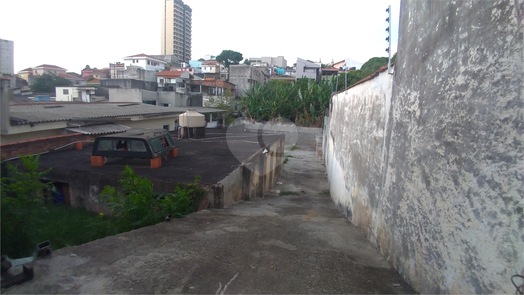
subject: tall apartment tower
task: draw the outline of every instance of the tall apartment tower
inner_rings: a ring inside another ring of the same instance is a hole
[[[191,58],[191,36],[192,14],[192,9],[181,0],[163,0],[161,40],[161,55],[173,55],[181,61],[188,63]]]
[[[8,40],[0,39],[0,75],[2,74],[6,74],[13,75],[14,73],[14,42]]]

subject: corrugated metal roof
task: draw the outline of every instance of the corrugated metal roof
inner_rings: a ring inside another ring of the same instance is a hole
[[[107,134],[124,132],[130,129],[130,127],[118,124],[98,124],[100,125],[96,125],[82,126],[70,128],[66,128],[66,130],[74,132],[77,132],[90,135]]]
[[[87,119],[110,118],[114,118],[134,116],[145,116],[149,117],[158,116],[176,115],[184,112],[190,108],[202,113],[223,112],[225,110],[211,108],[188,106],[190,107],[163,107],[140,103],[115,103],[101,102],[99,103],[46,103],[18,104],[10,105],[10,119],[11,125],[19,125],[37,123],[65,121]]]

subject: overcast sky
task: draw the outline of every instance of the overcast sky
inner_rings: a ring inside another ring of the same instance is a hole
[[[297,57],[325,63],[350,58],[363,63],[374,56],[386,56],[386,7],[392,5],[393,52],[396,52],[400,4],[400,0],[326,0],[314,1],[280,0],[249,1],[241,0],[184,0],[192,9],[192,59],[198,59],[207,54],[218,55],[224,48],[240,52],[245,57],[284,56],[290,66],[295,63]],[[142,53],[149,54],[160,54],[161,9],[163,0],[91,0],[87,1],[73,0],[0,0],[1,13],[0,22],[0,38],[14,41],[14,60],[15,72],[42,64],[56,65],[78,73],[88,64],[92,67],[106,68],[110,62],[122,61],[125,56]]]

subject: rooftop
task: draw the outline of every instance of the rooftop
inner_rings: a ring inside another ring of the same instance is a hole
[[[278,138],[279,134],[263,134],[262,148],[256,133],[246,132],[231,133],[221,129],[207,129],[205,138],[197,139],[184,139],[178,140],[174,137],[175,145],[178,149],[178,156],[174,158],[163,159],[161,168],[150,169],[150,159],[109,158],[106,164],[101,167],[92,167],[90,160],[92,149],[91,145],[81,150],[72,150],[60,151],[41,155],[39,161],[42,169],[53,168],[51,173],[64,173],[69,174],[77,172],[88,172],[107,175],[118,176],[127,164],[134,169],[136,174],[154,180],[166,180],[187,183],[192,182],[197,175],[201,176],[201,184],[214,184],[223,179],[236,168],[243,161],[265,146]]]
[[[53,65],[46,64],[42,64],[42,65],[37,66],[32,69],[36,69],[42,68],[53,69],[57,69],[66,71],[66,69],[64,69],[64,68]]]
[[[173,115],[182,113],[189,109],[193,109],[201,113],[222,112],[223,110],[201,107],[163,107],[140,103],[122,103],[102,102],[98,103],[64,102],[58,103],[41,103],[19,104],[10,105],[11,125],[21,125],[25,124],[64,121],[67,121],[79,118],[86,119],[113,118],[131,116],[152,116]]]
[[[168,78],[173,78],[180,77],[186,71],[162,71],[156,74],[156,76],[158,76]]]
[[[123,58],[124,60],[128,59],[139,58],[145,58],[157,61],[162,63],[167,64],[167,62],[165,61],[151,56],[141,53],[142,54],[138,54],[129,56]]]

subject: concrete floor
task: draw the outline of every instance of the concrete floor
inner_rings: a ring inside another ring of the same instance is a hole
[[[198,294],[279,293],[411,293],[415,292],[343,215],[338,212],[333,202],[326,193],[328,187],[322,162],[316,160],[313,148],[305,146],[293,151],[286,149],[286,154],[291,155],[278,185],[274,188],[275,193],[254,201],[236,203],[222,210],[204,210],[186,217],[95,241],[84,245],[56,250],[50,258],[35,261],[35,279],[10,289],[5,293],[194,293]]]

